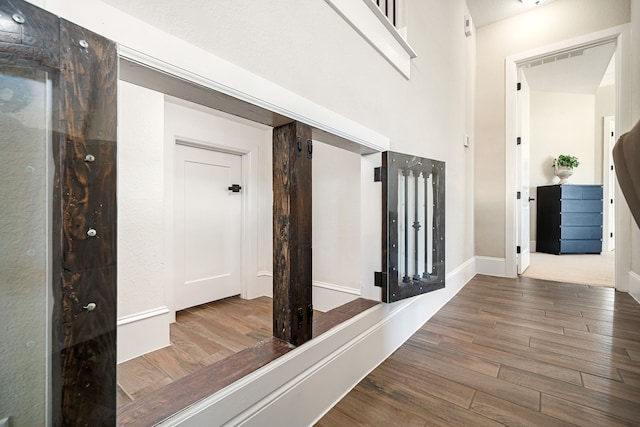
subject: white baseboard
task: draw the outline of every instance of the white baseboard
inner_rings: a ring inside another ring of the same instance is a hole
[[[170,345],[170,333],[169,326],[171,322],[170,310],[165,306],[120,318],[117,322],[117,334],[118,338],[117,353],[117,363],[121,363],[139,356],[159,349]]]
[[[359,298],[361,294],[360,289],[357,289],[341,285],[317,281],[313,281],[312,298],[314,309],[325,312]],[[273,297],[273,273],[269,271],[259,271],[257,275],[258,281],[258,286],[262,296]]]
[[[236,425],[252,426],[281,425],[283,421],[282,414],[287,414],[286,425],[312,425],[363,378],[390,355],[461,289],[474,276],[476,260],[472,258],[447,275],[446,288],[391,304],[380,304],[354,317],[307,343],[189,408],[162,424],[167,426]]]
[[[632,271],[629,271],[629,287],[628,292],[634,299],[640,303],[640,275]]]
[[[506,270],[506,260],[503,258],[488,257],[480,256],[476,256],[476,270],[478,274],[482,274],[501,277],[507,277]]]
[[[273,275],[271,271],[259,271],[257,275],[258,287],[260,293],[264,296],[273,297]]]
[[[312,299],[314,309],[323,312],[325,312],[359,298],[361,294],[360,289],[357,289],[339,285],[316,281],[314,280],[312,290]]]

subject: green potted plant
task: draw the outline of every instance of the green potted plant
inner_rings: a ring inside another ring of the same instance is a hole
[[[579,161],[577,157],[570,155],[560,155],[554,159],[553,164],[555,175],[560,178],[560,184],[565,184],[568,182],[568,178],[573,174],[573,169],[579,166]]]

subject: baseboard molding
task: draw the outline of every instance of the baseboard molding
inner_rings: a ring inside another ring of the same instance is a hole
[[[170,333],[169,326],[171,322],[170,311],[168,307],[164,306],[120,318],[117,322],[117,334],[118,338],[117,353],[117,363],[121,363],[139,356],[159,349],[170,345]]]
[[[472,258],[447,275],[446,288],[392,304],[380,304],[360,314],[307,343],[195,405],[162,424],[168,426],[233,425],[258,426],[282,424],[282,414],[287,414],[287,425],[312,425],[363,378],[390,355],[461,289],[475,274],[476,260]]]
[[[259,292],[261,292],[261,295],[264,296],[273,297],[273,275],[271,271],[259,271],[257,274],[257,280]]]
[[[357,289],[339,285],[316,281],[314,280],[312,290],[312,298],[314,309],[323,312],[325,312],[359,298],[361,294],[360,289]]]
[[[480,256],[476,256],[476,270],[478,274],[482,274],[501,277],[507,277],[506,270],[506,262],[505,258],[501,258]]]
[[[629,276],[628,280],[629,286],[628,293],[638,302],[640,303],[640,275],[630,270],[628,274]]]

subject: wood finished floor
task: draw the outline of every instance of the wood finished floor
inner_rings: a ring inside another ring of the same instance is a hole
[[[272,308],[272,298],[262,298],[247,300],[234,297],[191,308],[177,313],[176,323],[171,325],[171,346],[144,355],[118,366],[118,414],[117,425],[122,427],[155,425],[188,406],[216,392],[292,350],[294,346],[271,336]],[[374,301],[359,298],[325,313],[314,311],[313,336],[316,337],[354,316],[378,304]]]
[[[505,425],[516,426],[640,426],[640,305],[627,294],[610,289],[524,278],[506,279],[478,275],[391,356],[363,380],[318,422],[317,426],[491,426]]]
[[[254,345],[272,336],[272,298],[264,297],[251,300],[244,300],[238,297],[233,297],[180,311],[176,315],[176,322],[170,325],[171,346],[152,352],[123,363],[118,366],[118,403],[119,407],[215,363]]]

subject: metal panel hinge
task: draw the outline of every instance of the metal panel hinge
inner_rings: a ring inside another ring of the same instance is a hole
[[[521,193],[519,190],[517,193],[517,198],[518,200],[521,199]]]
[[[374,182],[382,182],[383,178],[383,168],[381,167],[375,167],[374,170]]]
[[[232,186],[228,187],[228,190],[233,192],[236,193],[240,192],[242,188],[241,186],[237,184],[233,184]]]
[[[374,272],[374,277],[375,275],[374,281],[374,285],[378,287],[383,287],[386,282],[387,278],[387,273],[385,272]]]
[[[517,246],[516,251],[517,254],[521,254],[521,246]]]
[[[521,83],[519,81],[517,84],[517,91],[520,91],[522,87]]]
[[[517,137],[517,145],[521,145],[522,141],[521,137]]]

